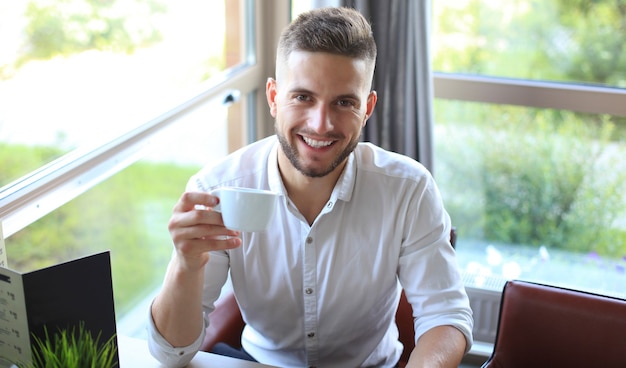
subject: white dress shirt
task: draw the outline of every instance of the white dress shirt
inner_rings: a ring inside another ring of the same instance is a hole
[[[262,233],[242,233],[243,245],[236,249],[212,253],[206,267],[203,299],[205,316],[210,314],[230,271],[233,289],[247,325],[242,336],[242,345],[258,362],[283,367],[394,367],[402,352],[395,323],[395,313],[402,287],[414,309],[416,340],[429,329],[441,325],[453,325],[466,336],[468,350],[472,343],[472,313],[457,267],[454,251],[449,242],[451,224],[432,176],[422,165],[410,158],[386,151],[368,143],[360,143],[352,154],[325,207],[310,226],[287,196],[277,166],[278,140],[273,136],[250,145],[203,169],[189,181],[188,190],[207,191],[223,186],[251,187],[271,190],[282,195],[270,230]],[[190,347],[174,348],[161,337],[150,318],[150,346],[154,356],[167,366],[181,366],[189,362],[202,343],[204,333]]]

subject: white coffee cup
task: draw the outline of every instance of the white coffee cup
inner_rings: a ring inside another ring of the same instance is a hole
[[[258,189],[235,187],[223,187],[212,190],[210,194],[219,197],[220,203],[212,209],[221,213],[225,227],[229,229],[248,232],[254,232],[266,230],[271,222],[277,207],[279,195],[271,191]]]

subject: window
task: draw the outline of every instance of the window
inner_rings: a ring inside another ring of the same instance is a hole
[[[462,0],[450,2],[434,2],[434,26],[433,52],[435,79],[435,173],[451,217],[460,234],[457,249],[468,286],[499,290],[506,279],[517,278],[577,288],[625,297],[623,286],[626,282],[626,196],[626,177],[624,164],[626,125],[626,66],[620,41],[624,25],[613,1],[536,1],[512,0],[493,2]]]
[[[246,61],[244,24],[239,7],[244,2],[232,1],[213,2],[149,0],[88,1],[84,0],[56,1],[29,0],[4,4],[0,16],[0,39],[5,40],[0,55],[0,156],[6,169],[0,175],[0,187],[7,184],[77,148],[101,145],[166,112],[206,88],[208,81],[220,72]]]
[[[111,250],[113,282],[119,333],[133,336],[144,332],[146,304],[162,280],[172,249],[166,223],[191,174],[207,163],[271,132],[271,123],[264,109],[264,94],[258,92],[274,69],[272,44],[279,26],[288,22],[288,4],[280,2],[260,7],[257,0],[219,1],[120,0],[107,1],[33,1],[0,5],[0,39],[12,47],[0,50],[0,163],[0,218],[10,267],[23,271],[43,267],[106,249]]]

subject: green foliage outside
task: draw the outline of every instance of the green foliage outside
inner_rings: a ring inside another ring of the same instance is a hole
[[[36,1],[31,0],[27,6],[26,15],[28,22],[26,33],[29,47],[17,64],[33,59],[47,59],[59,55],[65,56],[93,49],[132,53],[136,48],[160,41],[162,36],[151,20],[151,17],[165,12],[166,8],[163,4],[156,0],[61,0],[48,2]]]
[[[484,227],[486,237],[513,244],[543,245],[577,251],[588,251],[592,249],[602,254],[613,256],[626,255],[625,243],[620,247],[620,232],[607,230],[622,213],[623,193],[626,188],[626,172],[617,172],[612,177],[606,174],[606,170],[620,165],[618,156],[607,154],[612,126],[608,123],[597,130],[567,112],[564,124],[560,125],[554,124],[555,118],[550,113],[540,112],[533,117],[533,128],[530,132],[522,126],[514,125],[505,129],[501,134],[499,130],[492,131],[489,137],[473,144],[482,148],[481,179],[484,191],[486,217]]]
[[[479,0],[468,0],[466,6],[459,8],[447,6],[438,19],[438,37],[434,41],[434,48],[442,50],[434,55],[434,69],[440,71],[492,75],[528,79],[570,81],[605,84],[618,87],[626,87],[626,50],[623,45],[626,34],[626,0],[503,0],[499,2],[487,2]],[[443,1],[441,7],[448,4]]]
[[[626,34],[626,0],[585,1],[581,0],[557,0],[556,5],[556,13],[563,32],[572,40],[569,47],[561,47],[557,44],[551,46],[551,58],[553,62],[559,61],[564,73],[575,79],[607,84],[619,87],[626,88],[626,48],[624,48],[624,38]]]
[[[626,172],[621,158],[626,154],[626,147],[609,140],[614,127],[609,121],[599,127],[589,126],[588,120],[573,113],[562,112],[559,120],[554,112],[543,110],[529,112],[521,108],[503,106],[497,107],[458,103],[438,102],[438,109],[448,109],[440,114],[446,117],[445,121],[460,121],[439,128],[446,141],[439,141],[436,147],[440,161],[436,175],[444,193],[448,193],[446,204],[455,224],[460,227],[464,237],[498,243],[531,245],[580,252],[595,252],[602,255],[620,258],[626,254],[626,233],[622,227],[614,226],[624,215],[624,204],[626,189]],[[473,114],[482,121],[497,113],[500,118],[478,126],[467,127],[463,122],[469,115]]]

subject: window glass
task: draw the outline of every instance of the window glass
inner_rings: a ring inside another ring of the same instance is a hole
[[[466,73],[527,79],[590,83],[626,88],[626,56],[623,45],[624,41],[626,2],[610,0],[582,1],[560,0],[501,0],[495,1],[473,0],[456,0],[452,1],[433,1],[435,32],[433,41],[434,69],[443,72]]]
[[[468,286],[500,290],[505,280],[517,278],[554,284],[625,297],[626,273],[626,172],[623,158],[626,153],[626,117],[576,113],[571,111],[436,99],[435,104],[435,173],[453,222],[459,233],[457,245],[458,255]],[[434,1],[433,67],[435,71],[496,77],[565,82],[575,85],[598,85],[626,88],[626,59],[622,50],[624,23],[620,10],[626,10],[622,1],[514,0],[490,1],[472,0]]]
[[[193,111],[152,139],[142,159],[116,174],[75,199],[6,239],[8,264],[11,268],[23,271],[29,271],[104,250],[111,250],[113,283],[116,311],[118,318],[129,312],[160,285],[173,249],[167,226],[173,207],[183,192],[190,177],[209,161],[218,159],[243,144],[242,140],[228,138],[241,136],[242,130],[229,124],[232,116],[240,117],[248,102],[244,99],[226,108],[218,101]],[[137,331],[124,331],[127,335],[134,335]]]
[[[0,187],[80,146],[100,145],[162,114],[204,89],[208,80],[217,73],[244,61],[244,47],[245,43],[243,1],[145,0],[118,0],[100,1],[78,0],[30,0],[0,2],[0,13],[0,133]]]
[[[626,273],[626,169],[626,125],[616,116],[582,114],[565,111],[442,100],[435,100],[435,115],[437,123],[435,128],[436,156],[434,171],[448,210],[459,234],[457,244],[459,260],[469,286],[501,289],[504,279],[520,279],[555,284],[625,297]]]

